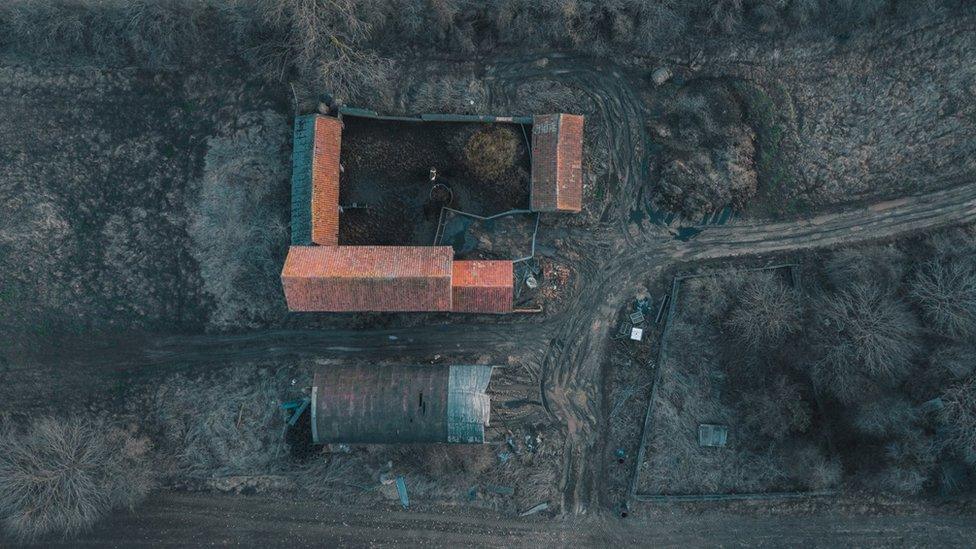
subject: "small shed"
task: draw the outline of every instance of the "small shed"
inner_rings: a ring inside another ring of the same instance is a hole
[[[486,393],[493,367],[489,365],[398,365],[394,366],[332,366],[315,373],[312,388],[312,435],[314,443],[484,443],[484,430],[490,420],[490,400]]]
[[[453,248],[446,246],[291,246],[289,250],[281,276],[288,308],[292,311],[342,312],[371,311],[402,312],[417,311],[451,311]]]
[[[699,445],[702,447],[726,447],[728,432],[728,427],[724,425],[706,424],[699,424]]]
[[[584,117],[579,115],[565,114],[536,115],[533,120],[530,210],[542,212],[580,212],[582,204],[582,145]]]

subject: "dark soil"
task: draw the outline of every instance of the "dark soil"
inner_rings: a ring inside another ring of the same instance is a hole
[[[340,245],[429,245],[433,242],[441,207],[445,206],[487,217],[513,209],[528,209],[530,167],[528,150],[524,143],[519,143],[515,162],[496,180],[486,181],[467,166],[464,149],[470,138],[486,125],[477,123],[413,123],[345,117],[341,157],[344,170],[341,178],[340,205],[347,207],[340,220]],[[439,182],[451,187],[450,202],[442,200],[443,193],[431,192],[434,186],[430,181],[430,168],[436,168]],[[367,209],[348,209],[354,203],[367,205]]]

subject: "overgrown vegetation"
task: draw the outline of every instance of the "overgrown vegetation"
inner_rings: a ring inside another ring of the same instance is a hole
[[[971,343],[969,298],[972,272],[976,265],[976,240],[972,227],[922,239],[829,253],[821,265],[804,267],[802,288],[793,288],[771,272],[745,274],[735,271],[683,281],[677,317],[672,319],[649,439],[648,458],[641,470],[643,490],[662,493],[684,493],[835,487],[842,481],[848,486],[906,494],[933,492],[950,494],[972,488],[976,471],[976,360]],[[698,448],[696,437],[699,422],[729,425],[729,444],[726,449]],[[808,444],[813,433],[822,433],[819,446]],[[826,439],[837,454],[826,453]],[[798,458],[819,455],[816,462]]]
[[[681,91],[673,101],[657,129],[658,138],[664,147],[657,201],[661,206],[690,218],[697,218],[730,205],[742,210],[757,191],[757,176],[755,165],[754,130],[746,124],[736,99],[727,86],[706,84]]]
[[[332,90],[341,100],[388,96],[393,72],[392,59],[408,48],[470,55],[516,48],[566,49],[601,55],[616,51],[657,56],[694,43],[702,33],[718,37],[753,33],[769,36],[794,36],[798,33],[846,35],[888,16],[916,17],[960,6],[960,0],[918,3],[911,0],[738,0],[622,1],[607,3],[564,0],[544,4],[528,0],[494,0],[489,2],[398,0],[239,0],[232,2],[205,0],[126,1],[122,0],[13,0],[0,7],[0,47],[6,50],[58,57],[68,55],[98,56],[112,63],[135,63],[149,67],[209,61],[215,53],[240,58],[271,77],[297,76],[309,83]]]
[[[286,146],[289,132],[286,120],[280,115],[268,112],[244,114],[233,127],[209,141],[199,191],[188,193],[190,252],[199,265],[205,291],[214,299],[215,309],[210,318],[211,325],[220,328],[247,326],[270,320],[281,310],[279,271],[287,241],[287,225],[282,216],[286,199],[281,191],[287,188],[284,182],[288,176]]]
[[[0,420],[0,514],[5,529],[22,541],[31,541],[48,534],[72,535],[88,529],[98,520],[114,509],[131,508],[147,494],[152,484],[148,463],[148,441],[107,422],[75,416],[67,418],[38,418],[18,426],[12,419]]]

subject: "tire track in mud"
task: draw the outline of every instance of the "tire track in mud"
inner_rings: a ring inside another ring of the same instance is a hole
[[[614,299],[608,299],[624,264],[613,267],[613,237],[622,237],[627,247],[635,247],[639,244],[628,228],[631,203],[647,176],[647,141],[642,108],[625,71],[612,65],[593,66],[578,58],[553,57],[543,67],[535,60],[523,60],[501,64],[498,76],[510,84],[534,78],[554,80],[581,90],[593,100],[609,136],[608,178],[619,184],[610,194],[623,200],[612,200],[601,216],[601,224],[617,229],[594,247],[601,252],[595,262],[576,263],[577,275],[585,282],[565,314],[551,320],[559,325],[543,360],[540,377],[540,398],[548,414],[563,426],[565,436],[561,510],[565,512],[583,512],[594,499],[594,487],[601,448],[593,435],[602,418],[602,371],[600,357],[606,347],[610,321],[618,305]],[[591,240],[579,233],[573,240],[580,245]]]

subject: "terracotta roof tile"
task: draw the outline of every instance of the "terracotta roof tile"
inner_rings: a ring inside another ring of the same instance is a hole
[[[453,263],[453,276],[452,280],[453,300],[452,310],[456,312],[485,313],[500,313],[511,312],[513,305],[513,261],[468,261],[460,260]]]
[[[342,123],[336,118],[316,115],[314,130],[314,146],[312,162],[312,187],[311,206],[312,242],[325,246],[333,246],[338,244],[339,221],[339,204],[340,158]]]
[[[579,115],[563,114],[536,115],[533,120],[531,209],[535,211],[549,211],[580,212],[582,204],[582,144],[584,117]]]
[[[333,312],[356,311],[451,311],[451,286],[453,249],[449,247],[403,246],[292,246],[289,251],[282,273],[282,281],[289,310]]]

